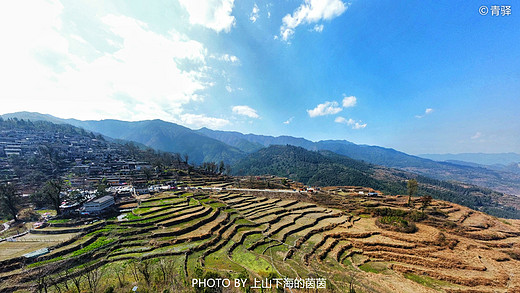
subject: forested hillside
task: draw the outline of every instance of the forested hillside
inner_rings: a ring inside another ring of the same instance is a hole
[[[496,216],[515,218],[520,218],[520,213],[518,209],[520,202],[516,197],[508,196],[485,188],[454,182],[447,182],[416,175],[408,172],[374,165],[359,161],[327,151],[309,151],[300,147],[275,145],[249,155],[238,162],[232,168],[234,173],[238,175],[257,175],[270,174],[286,177],[309,185],[322,186],[364,186],[373,188],[389,194],[406,194],[406,180],[416,178],[419,183],[418,195],[430,195],[436,198],[458,203],[475,209],[484,211]]]

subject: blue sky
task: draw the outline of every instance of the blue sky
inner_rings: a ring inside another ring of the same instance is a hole
[[[0,32],[4,45],[0,47],[1,112],[34,111],[65,118],[138,120],[161,119],[196,129],[202,127],[270,135],[292,135],[313,140],[336,139],[395,148],[409,153],[520,152],[520,8],[517,14],[515,3],[498,3],[512,6],[510,16],[480,16],[478,9],[482,4],[490,8],[497,3],[491,1],[466,1],[456,4],[452,1],[354,1],[330,0],[244,1],[222,0],[201,1],[187,0],[159,1],[54,1],[3,1],[0,8]]]

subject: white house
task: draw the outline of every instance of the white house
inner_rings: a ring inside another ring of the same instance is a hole
[[[103,197],[89,201],[83,205],[83,207],[84,211],[89,213],[96,214],[101,213],[115,204],[113,197],[108,195]]]

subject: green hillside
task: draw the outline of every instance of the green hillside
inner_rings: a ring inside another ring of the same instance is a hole
[[[257,175],[270,174],[286,177],[309,185],[324,186],[346,186],[350,185],[370,187],[391,194],[406,194],[406,180],[416,178],[419,183],[419,190],[418,195],[430,195],[438,199],[446,200],[457,203],[501,217],[520,218],[520,213],[517,209],[519,202],[517,198],[509,196],[487,189],[460,183],[441,181],[399,170],[374,165],[359,161],[327,151],[309,151],[299,147],[274,145],[251,154],[237,162],[232,168],[236,175]]]

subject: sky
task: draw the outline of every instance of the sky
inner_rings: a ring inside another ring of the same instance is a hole
[[[514,0],[497,5],[511,5],[509,16],[506,7],[499,7],[498,16],[492,14],[494,1],[437,1],[329,0],[238,1],[230,0],[174,0],[170,1],[62,0],[35,1],[13,0],[0,2],[0,114],[28,111],[84,120],[117,119],[130,121],[160,119],[196,129],[203,127],[268,135],[289,135],[313,140],[342,139],[356,143],[389,147],[412,154],[478,152],[520,152],[520,7]],[[487,15],[481,15],[481,5],[489,9]]]

